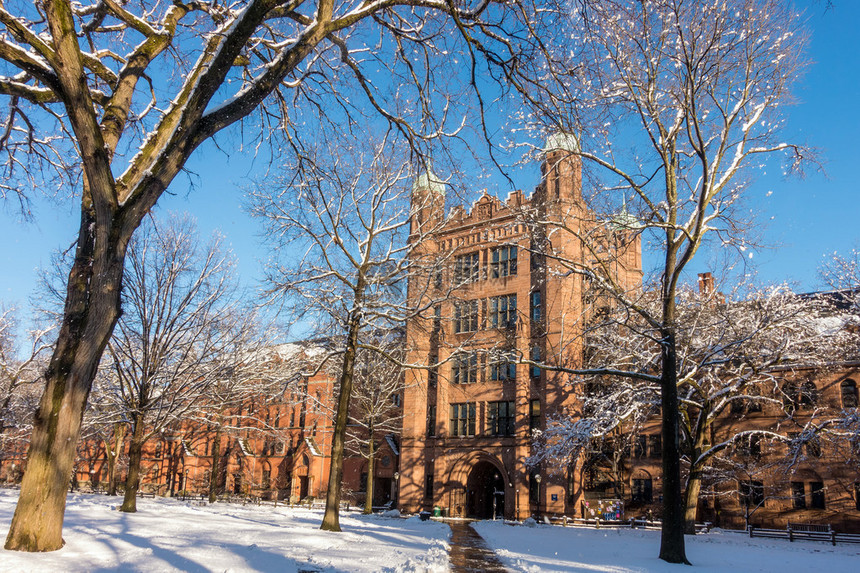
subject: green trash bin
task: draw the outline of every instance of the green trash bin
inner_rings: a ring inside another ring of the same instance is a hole
[[[442,513],[442,509],[438,506],[434,506],[432,513],[433,518],[434,517],[441,517]]]

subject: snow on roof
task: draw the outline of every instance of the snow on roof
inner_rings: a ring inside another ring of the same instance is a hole
[[[398,456],[400,455],[399,449],[396,443],[391,434],[385,436],[385,439],[393,453]]]
[[[311,437],[306,437],[305,442],[308,448],[312,455],[318,457],[322,456],[322,454],[315,442],[315,440]]]

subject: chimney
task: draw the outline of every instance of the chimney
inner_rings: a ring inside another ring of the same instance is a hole
[[[709,297],[714,294],[715,288],[715,282],[711,272],[706,272],[698,274],[699,290],[701,295]]]

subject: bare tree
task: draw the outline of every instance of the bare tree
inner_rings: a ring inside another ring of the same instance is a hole
[[[4,173],[2,197],[15,196],[26,206],[27,190],[57,183],[80,192],[80,222],[74,259],[67,278],[63,318],[34,427],[27,470],[5,548],[13,550],[45,551],[59,549],[66,494],[65,476],[71,471],[81,418],[97,367],[120,313],[120,296],[126,248],[135,230],[200,145],[259,110],[250,133],[261,134],[254,144],[271,134],[280,134],[292,149],[301,149],[304,134],[322,131],[357,130],[368,118],[380,120],[417,147],[461,128],[463,94],[449,70],[452,62],[462,62],[474,88],[478,61],[474,47],[503,52],[490,65],[513,61],[515,44],[506,39],[524,29],[506,23],[523,17],[516,4],[495,1],[458,4],[436,0],[317,1],[247,0],[232,4],[208,1],[148,3],[136,2],[47,0],[35,3],[8,3],[0,7],[0,58],[5,64],[0,81],[0,95],[9,103],[0,134]]]
[[[679,417],[677,328],[681,327],[677,304],[679,282],[698,251],[707,244],[728,245],[744,250],[751,240],[740,208],[748,183],[746,175],[770,155],[787,153],[789,169],[799,167],[805,150],[778,139],[783,122],[779,113],[790,100],[790,88],[803,69],[806,38],[795,10],[787,3],[775,0],[711,0],[700,2],[669,0],[582,0],[571,5],[569,41],[547,47],[550,63],[545,83],[525,89],[546,129],[568,133],[563,150],[586,165],[597,187],[595,196],[614,209],[616,217],[606,214],[615,228],[643,236],[659,253],[659,305],[641,306],[627,285],[616,282],[610,269],[618,260],[606,257],[607,230],[590,236],[594,226],[581,225],[574,210],[563,224],[547,221],[583,242],[583,258],[565,263],[567,271],[581,274],[602,288],[606,296],[636,314],[657,333],[654,341],[662,348],[656,376],[649,374],[645,379],[659,385],[663,418],[663,527],[660,558],[670,562],[686,563],[680,453],[676,444]],[[551,167],[548,178],[567,175]],[[623,201],[629,211],[617,216]]]
[[[54,329],[50,327],[32,330],[28,335],[28,342],[26,348],[20,348],[18,341],[18,323],[16,310],[12,307],[0,311],[0,457],[6,449],[6,440],[22,440],[32,428],[32,407],[37,399],[37,387],[42,381],[42,373],[45,366],[45,360],[51,348],[51,335]]]
[[[363,513],[368,514],[372,513],[375,459],[378,452],[377,440],[379,436],[398,433],[401,427],[399,400],[402,396],[405,381],[404,370],[402,366],[403,340],[395,331],[383,334],[387,339],[377,342],[384,354],[365,349],[357,353],[353,403],[351,419],[353,426],[348,430],[346,447],[349,451],[362,457],[367,460],[367,472],[366,495]]]
[[[221,373],[220,357],[234,341],[239,322],[231,258],[223,253],[217,237],[208,245],[201,245],[193,225],[188,219],[173,219],[164,223],[154,218],[129,245],[128,269],[123,286],[123,314],[108,347],[109,360],[105,366],[111,373],[109,384],[100,385],[99,390],[112,396],[130,425],[129,465],[121,511],[136,511],[136,496],[139,489],[142,451],[147,440],[182,418],[204,399],[208,388]]]
[[[271,293],[278,296],[296,312],[318,323],[339,346],[332,354],[340,357],[338,396],[333,435],[330,475],[322,529],[339,531],[339,509],[345,443],[355,376],[357,352],[362,348],[384,352],[374,341],[378,334],[401,324],[413,309],[406,308],[406,277],[422,264],[424,257],[410,257],[423,236],[435,230],[434,224],[415,225],[411,217],[426,206],[420,203],[414,207],[410,204],[413,173],[408,162],[396,147],[381,141],[356,149],[334,143],[303,159],[314,167],[312,171],[298,171],[299,178],[281,183],[282,189],[276,196],[267,191],[253,194],[254,213],[264,218],[277,242],[279,252],[300,252],[301,256],[277,261],[270,274]],[[421,266],[423,278],[429,281],[432,272]],[[286,173],[297,171],[291,166],[287,166]],[[427,202],[435,201],[432,194],[428,194]],[[328,356],[319,367],[327,365]],[[409,288],[417,288],[417,280]]]

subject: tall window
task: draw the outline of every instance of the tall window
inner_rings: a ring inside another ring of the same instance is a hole
[[[539,469],[534,469],[529,475],[529,499],[530,503],[538,503],[540,495],[539,481],[537,479],[537,475],[539,475]]]
[[[530,297],[531,307],[531,320],[536,323],[541,321],[543,313],[542,304],[542,296],[541,292],[536,290],[532,292]]]
[[[808,409],[814,407],[818,400],[818,392],[813,382],[809,381],[806,381],[801,384],[798,407],[801,409]]]
[[[490,298],[490,319],[493,328],[515,328],[517,315],[517,299],[516,294],[512,294]]]
[[[529,426],[531,430],[540,429],[541,421],[541,405],[539,399],[534,399],[530,401],[529,408]]]
[[[452,436],[475,436],[476,410],[476,403],[450,404],[451,417],[450,422],[450,432]]]
[[[456,257],[454,263],[455,284],[459,285],[472,282],[479,280],[480,274],[480,256],[479,252],[475,252],[469,254]]]
[[[495,436],[513,436],[515,432],[514,426],[515,422],[514,401],[501,401],[499,402],[490,402],[488,405],[491,434]]]
[[[811,507],[815,509],[826,509],[825,490],[823,482],[810,482],[810,489]]]
[[[262,474],[261,485],[262,489],[269,489],[271,484],[271,470],[263,469]]]
[[[473,384],[477,382],[477,351],[469,351],[467,352],[459,352],[453,357],[452,364],[452,381],[456,384]]]
[[[436,435],[436,405],[428,405],[427,412],[427,436],[431,437]]]
[[[541,348],[538,344],[534,344],[531,349],[530,358],[532,362],[541,362]],[[539,379],[541,375],[541,368],[536,365],[531,365],[529,369],[530,377],[535,379]]]
[[[841,382],[840,386],[842,406],[844,408],[854,408],[858,407],[858,392],[857,385],[854,380],[848,379]]]
[[[854,482],[855,509],[859,511],[860,511],[860,482]]]
[[[455,303],[455,316],[454,325],[456,333],[473,332],[478,330],[478,318],[479,314],[478,309],[478,300]]]
[[[491,277],[496,278],[517,275],[517,246],[506,246],[492,249],[491,254]]]
[[[634,446],[634,453],[635,457],[646,457],[647,453],[647,440],[648,436],[641,434],[636,436],[636,440]]]
[[[432,468],[430,468],[430,471],[424,470],[428,472],[425,473],[424,498],[428,500],[433,500],[434,478],[432,472]]]
[[[509,351],[493,351],[490,355],[490,380],[495,381],[502,381],[515,380],[516,376],[516,365],[514,355]]]
[[[805,486],[804,482],[790,482],[792,502],[794,509],[806,509],[806,501]]]

